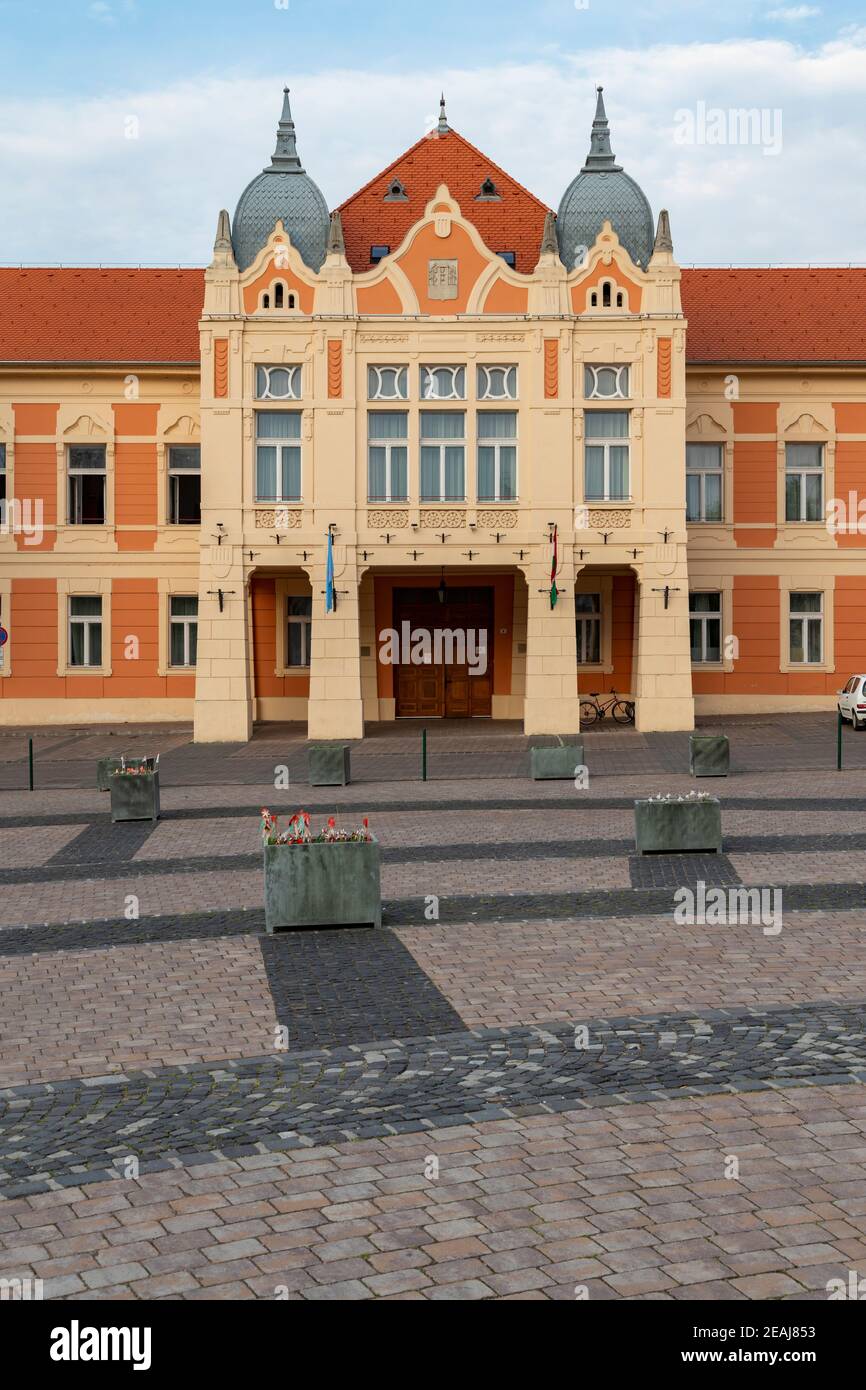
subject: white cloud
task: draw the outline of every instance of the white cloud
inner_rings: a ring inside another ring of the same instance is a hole
[[[795,23],[811,18],[819,17],[823,12],[820,7],[805,5],[778,8],[768,12],[767,19]]]
[[[866,262],[866,203],[856,191],[863,163],[862,92],[866,83],[866,34],[861,30],[810,52],[780,39],[585,51],[532,62],[446,72],[340,70],[298,76],[292,98],[302,159],[334,207],[421,136],[444,83],[451,125],[554,207],[583,162],[588,147],[596,81],[603,81],[617,157],[644,188],[654,209],[670,208],[677,254],[684,263]],[[283,72],[266,79],[203,76],[152,90],[74,101],[0,99],[0,164],[5,192],[0,209],[0,262],[205,263],[209,258],[218,210],[234,207],[244,186],[269,160],[280,108]],[[680,145],[675,138],[678,110],[697,110],[700,101],[710,108],[758,108],[782,112],[783,152],[769,159],[755,146]]]

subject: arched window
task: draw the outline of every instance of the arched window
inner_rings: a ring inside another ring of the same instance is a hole
[[[624,303],[623,293],[621,291],[617,293],[616,303],[618,308],[622,308]]]
[[[605,281],[603,286],[602,303],[602,307],[607,308],[611,307],[612,300],[611,293],[611,281]]]
[[[296,309],[296,297],[294,293],[290,293],[288,297],[288,309]]]
[[[593,291],[590,297],[590,306],[595,309],[598,305],[598,297],[597,292]]]
[[[262,301],[262,309],[270,309],[270,294],[264,293]]]
[[[276,309],[280,309],[284,307],[284,287],[281,283],[277,283],[274,289],[274,306]]]

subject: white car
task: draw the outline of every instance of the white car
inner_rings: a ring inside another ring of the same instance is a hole
[[[855,730],[866,728],[866,675],[856,675],[851,677],[844,689],[838,692],[838,709],[843,719],[851,721]]]

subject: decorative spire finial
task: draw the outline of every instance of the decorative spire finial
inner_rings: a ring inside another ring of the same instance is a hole
[[[304,173],[297,151],[295,127],[290,106],[290,88],[284,87],[283,91],[284,97],[281,117],[278,126],[276,146],[269,171]]]
[[[440,113],[438,127],[439,133],[448,133],[450,129],[447,118],[445,97],[443,92],[440,99]]]
[[[553,211],[547,211],[545,219],[544,228],[540,251],[541,256],[548,254],[559,255],[559,247],[556,229],[556,219]]]
[[[218,224],[213,251],[218,252],[232,251],[232,246],[229,214],[227,210],[221,210],[218,217]]]
[[[598,85],[596,112],[592,127],[590,150],[581,172],[604,171],[617,172],[623,168],[616,163],[611,147],[609,126],[603,99],[603,87]]]
[[[331,214],[327,247],[327,254],[345,257],[346,250],[341,215],[338,210]]]
[[[654,245],[654,252],[660,252],[673,253],[673,245],[668,211],[664,209],[660,211]]]

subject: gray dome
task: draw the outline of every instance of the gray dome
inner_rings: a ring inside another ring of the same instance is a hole
[[[645,270],[653,253],[654,237],[653,215],[648,200],[640,187],[616,162],[611,150],[609,129],[600,87],[596,115],[593,123],[590,152],[583,168],[564,194],[558,213],[557,230],[561,259],[569,270],[574,269],[577,247],[592,247],[605,220],[609,220],[635,264]]]
[[[293,245],[309,268],[318,273],[325,258],[330,221],[328,207],[319,188],[302,167],[296,149],[294,124],[291,114],[288,89],[285,89],[282,116],[279,123],[276,148],[271,165],[255,177],[241,195],[233,220],[232,240],[235,259],[240,270],[244,271],[250,266],[272,233],[277,219],[282,221]]]

